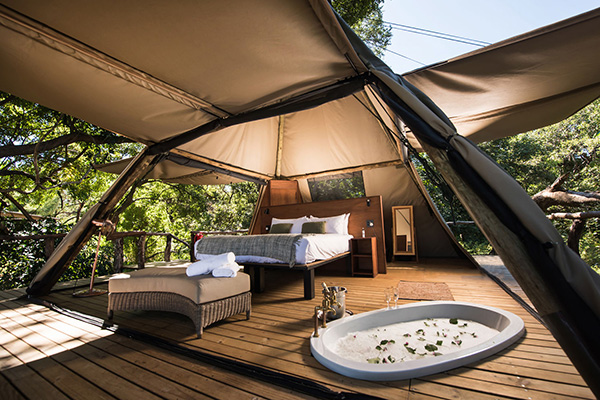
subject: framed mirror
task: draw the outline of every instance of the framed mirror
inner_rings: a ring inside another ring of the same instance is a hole
[[[414,227],[413,208],[412,204],[407,206],[396,206],[392,207],[393,223],[393,255],[416,255],[415,229]]]

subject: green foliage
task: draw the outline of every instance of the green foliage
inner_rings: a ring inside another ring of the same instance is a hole
[[[593,157],[594,149],[600,152],[600,101],[596,101],[566,120],[553,125],[518,135],[481,144],[480,147],[494,159],[512,176],[519,182],[531,196],[548,187],[559,176],[570,173],[569,189],[576,191],[598,191],[598,183],[600,179],[600,161],[597,155]]]
[[[493,254],[493,249],[491,245],[476,225],[472,224],[468,225],[460,225],[452,226],[451,229],[457,240],[470,254],[479,255],[484,255]]]
[[[114,181],[116,175],[100,172],[92,168],[93,164],[113,161],[137,154],[142,146],[136,143],[120,143],[120,137],[85,122],[4,93],[0,93],[0,144],[4,150],[15,150],[14,146],[34,144],[60,138],[73,133],[101,137],[104,144],[85,142],[72,142],[35,153],[11,154],[0,158],[0,210],[20,211],[5,194],[11,195],[30,213],[53,217],[32,224],[24,220],[3,221],[1,234],[20,235],[68,232],[73,224],[95,203]],[[136,190],[133,203],[119,217],[118,231],[169,232],[186,241],[191,230],[217,231],[247,229],[251,221],[254,206],[258,197],[258,186],[252,183],[212,186],[173,185],[155,181],[145,183]],[[28,285],[45,262],[43,240],[1,241],[0,272],[3,288]],[[89,277],[95,254],[97,240],[93,237],[60,280],[68,280]],[[112,272],[114,246],[103,238],[98,263],[98,274]],[[165,237],[150,236],[146,243],[146,255],[153,261],[163,260]],[[137,238],[129,238],[124,241],[125,264],[135,264],[137,252]],[[174,240],[172,258],[187,258],[188,247]]]
[[[108,187],[113,179],[93,169],[93,164],[114,161],[138,152],[142,145],[134,143],[113,144],[123,139],[112,133],[85,122],[39,105],[30,103],[9,94],[0,92],[0,145],[4,150],[14,152],[0,158],[0,199],[5,195],[0,207],[17,210],[13,202],[8,200],[7,194],[21,204],[26,204],[28,212],[49,216],[65,218],[77,217],[81,211],[95,202]],[[111,145],[90,143],[74,142],[31,153],[20,153],[20,149],[12,146],[31,145],[67,137],[67,135],[90,136]]]
[[[44,241],[37,239],[9,241],[0,241],[0,291],[27,285],[45,264],[44,247]],[[3,234],[9,234],[13,236],[22,236],[39,235],[55,233],[67,233],[72,225],[60,223],[53,219],[47,218],[32,223],[23,219],[0,218],[0,225]],[[96,250],[97,240],[91,240],[74,261],[65,273],[61,276],[60,281],[69,281],[90,276]],[[112,244],[103,239],[97,265],[97,275],[105,275],[113,272],[112,261]],[[61,239],[55,239],[55,246],[59,244]]]
[[[138,189],[136,201],[121,214],[117,231],[169,232],[188,242],[191,230],[214,231],[241,230],[249,227],[256,202],[258,198],[258,185],[251,183],[211,186],[173,185],[156,182],[152,182]],[[16,287],[27,286],[45,263],[44,240],[31,240],[21,241],[0,241],[0,291]],[[60,222],[50,218],[46,218],[32,223],[22,219],[0,219],[2,234],[25,236],[38,234],[65,233],[71,229],[73,222]],[[95,256],[98,236],[94,235],[59,280],[66,281],[85,278],[90,276]],[[97,266],[97,276],[113,273],[114,248],[112,242],[107,240],[102,236]],[[149,236],[146,243],[146,254],[149,261],[163,261],[165,238],[161,236]],[[137,237],[124,239],[124,264],[135,264],[137,253]],[[172,259],[186,259],[189,254],[188,247],[174,240]],[[61,239],[55,239],[55,246],[59,244]]]
[[[592,191],[596,192],[600,191],[600,100],[597,100],[571,117],[553,125],[511,137],[482,144],[479,146],[494,159],[521,184],[528,194],[532,196],[548,187],[560,176],[568,175],[568,179],[564,185],[564,189],[580,192]],[[600,220],[592,219],[587,221],[585,232],[580,241],[580,255],[589,265],[600,264]],[[567,220],[553,220],[554,225],[566,241],[571,222]],[[591,206],[567,209],[563,207],[554,206],[549,208],[547,212],[571,212],[591,210]]]
[[[363,179],[361,171],[356,173],[346,174],[333,176],[329,176],[325,178],[311,179],[308,180],[308,184],[312,200],[313,201],[322,201],[348,199],[352,198],[365,197],[365,192]]]
[[[569,118],[553,125],[518,135],[488,142],[478,145],[523,186],[527,193],[532,196],[549,186],[560,176],[569,174],[568,189],[575,191],[599,191],[600,176],[600,99]],[[414,163],[427,189],[444,218],[448,221],[471,220],[470,216],[455,198],[446,196],[431,177],[426,174],[423,166],[416,162]],[[600,262],[600,221],[593,219],[587,221],[586,230],[580,242],[580,255],[588,264],[597,266]],[[460,243],[473,254],[489,254],[491,247],[483,235],[476,226],[456,225],[451,228]],[[554,219],[553,223],[566,241],[571,221]],[[579,210],[566,210],[554,207],[549,212]],[[428,160],[427,155],[422,155],[424,160]]]
[[[427,154],[423,153],[416,157],[411,155],[411,159],[429,194],[439,211],[446,221],[467,221],[471,219],[469,215],[451,189],[446,183],[441,175],[435,168],[432,162]]]
[[[375,54],[380,56],[390,43],[392,35],[390,27],[383,24],[383,18],[382,7],[385,0],[333,0],[331,3],[333,7],[348,24],[369,47]]]
[[[248,229],[251,222],[255,204],[258,199],[259,188],[257,184],[247,182],[225,185],[200,186],[190,185],[170,184],[154,181],[144,185],[136,191],[135,202],[121,214],[117,228],[118,231],[129,231],[168,232],[188,242],[192,230],[208,231],[230,231]],[[158,255],[152,260],[162,260],[165,239],[160,237],[152,237],[147,240],[146,255]],[[137,249],[135,239],[129,239],[124,242],[125,263],[134,263]],[[188,248],[178,242],[174,242],[174,258],[187,258]]]

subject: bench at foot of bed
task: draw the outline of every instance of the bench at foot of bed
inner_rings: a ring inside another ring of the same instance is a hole
[[[146,310],[176,312],[187,316],[193,321],[198,337],[202,336],[203,328],[213,323],[240,313],[246,313],[246,319],[250,318],[251,306],[250,279],[248,275],[241,272],[234,278],[216,278],[211,275],[205,275],[189,277],[185,274],[185,267],[154,267],[117,275],[109,280],[108,311],[108,320],[112,321],[114,310]]]

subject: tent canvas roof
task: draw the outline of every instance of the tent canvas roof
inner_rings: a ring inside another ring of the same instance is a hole
[[[600,81],[600,52],[593,50],[600,48],[600,37],[598,33],[599,13],[599,9],[520,35],[444,62],[423,68],[403,75],[406,79],[428,95],[450,118],[460,134],[477,143],[521,133],[563,120],[598,97]]]
[[[477,143],[508,136],[551,124],[567,117],[598,97],[600,83],[600,53],[589,50],[600,48],[600,37],[597,33],[598,9],[581,15],[504,41],[450,60],[402,75],[411,83],[427,94],[449,117],[460,134]],[[287,165],[278,173],[287,177],[328,170],[397,159],[398,154],[381,153],[381,149],[388,150],[387,143],[370,142],[367,149],[364,142],[352,143],[350,131],[379,132],[377,121],[364,115],[363,104],[369,100],[364,98],[359,102],[351,98],[339,100],[338,113],[331,107],[291,115],[284,121],[276,117],[235,128],[227,129],[218,136],[204,138],[182,146],[181,150],[247,168],[268,178],[276,174],[274,170],[278,137],[277,133],[283,123],[285,131],[281,157]],[[352,159],[338,162],[331,158],[315,152],[321,149],[331,154],[331,142],[327,148],[317,144],[323,130],[330,130],[333,125],[343,132],[334,148],[342,152],[344,146],[351,147],[345,155],[352,154]],[[163,179],[173,181],[173,173],[185,176],[183,182],[201,184],[226,182],[215,180],[213,176],[198,175],[192,180],[187,167],[182,167],[179,173],[172,163]],[[310,159],[310,167],[306,168],[306,151],[312,147],[311,152],[316,156]],[[248,142],[260,142],[263,149],[248,149]],[[220,145],[222,139],[238,145],[225,148]],[[363,148],[362,159],[357,159],[355,147]],[[120,172],[116,165],[104,168],[110,172]],[[254,162],[241,159],[260,152],[260,157],[250,157]],[[412,146],[420,149],[420,144],[411,139]],[[310,125],[296,126],[307,121]],[[307,136],[307,132],[314,133],[313,137]],[[157,171],[153,177],[160,177]]]
[[[0,42],[2,60],[0,86],[4,90],[64,112],[149,145],[157,143],[220,118],[246,113],[319,88],[324,88],[368,70],[345,35],[333,28],[337,23],[334,13],[317,2],[240,2],[234,7],[216,2],[145,7],[144,2],[25,2],[5,0],[2,10],[3,32]],[[554,122],[573,112],[598,96],[600,71],[597,67],[600,38],[596,33],[600,13],[596,10],[549,28],[408,75],[406,79],[427,93],[451,118],[459,133],[476,141],[505,136]],[[291,177],[397,160],[399,154],[388,146],[390,139],[371,112],[379,101],[366,91],[307,110],[226,127],[217,134],[205,135],[172,149],[180,155],[217,165],[223,164],[255,178]],[[408,133],[412,145],[420,149],[420,144]],[[207,22],[203,15],[219,16]]]

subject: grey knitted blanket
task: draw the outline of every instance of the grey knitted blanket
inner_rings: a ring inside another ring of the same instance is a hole
[[[228,252],[232,252],[237,255],[249,255],[273,258],[289,264],[290,268],[295,265],[296,257],[296,248],[295,244],[305,235],[299,234],[265,234],[263,235],[233,236],[208,236],[203,238],[196,243],[196,252],[202,254],[220,254]]]

